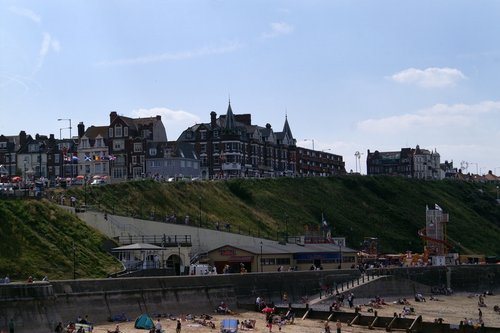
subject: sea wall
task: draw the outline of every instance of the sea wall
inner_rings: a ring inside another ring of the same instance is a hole
[[[88,315],[93,322],[100,323],[105,322],[111,316],[123,313],[131,319],[142,313],[157,314],[200,313],[213,311],[221,301],[225,301],[234,309],[238,303],[251,305],[257,296],[279,303],[285,292],[290,302],[299,303],[303,296],[317,295],[324,285],[341,286],[349,282],[361,280],[359,270],[326,270],[318,271],[257,273],[201,276],[124,278],[85,280],[70,280],[28,284],[14,283],[0,286],[0,329],[5,329],[9,320],[13,317],[17,332],[43,332],[52,331],[57,322],[74,320],[80,315]],[[437,267],[417,269],[411,268],[401,268],[390,270],[370,270],[368,274],[390,274],[391,278],[376,280],[370,290],[370,285],[363,286],[355,294],[360,297],[363,292],[368,298],[375,289],[381,297],[387,292],[393,293],[411,291],[414,285],[421,287],[446,284],[448,281],[453,289],[473,292],[489,290],[498,290],[500,285],[500,265],[478,266]]]

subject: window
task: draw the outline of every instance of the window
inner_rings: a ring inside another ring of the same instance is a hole
[[[139,153],[137,152],[142,152],[142,143],[134,143],[134,152]]]
[[[201,147],[200,152],[202,153],[206,153],[206,144],[201,144]]]
[[[119,124],[115,126],[115,136],[118,137],[122,137],[122,126]]]
[[[124,141],[122,140],[114,140],[113,143],[113,150],[123,150],[124,148]]]
[[[156,156],[157,154],[157,149],[155,148],[150,148],[149,151],[149,155],[152,156]]]
[[[218,130],[214,130],[213,132],[213,136],[214,138],[218,138],[219,136],[219,131]]]
[[[277,258],[276,260],[276,264],[279,265],[290,265],[290,258]]]
[[[0,142],[0,148],[4,149],[7,148],[7,142]]]
[[[113,128],[110,127],[108,131],[108,135],[111,139],[114,135],[113,134]]]
[[[206,140],[207,135],[206,131],[200,131],[200,139],[202,140]]]
[[[102,147],[104,146],[103,139],[101,138],[97,138],[95,144],[96,147]]]
[[[89,141],[86,137],[86,139],[82,139],[81,144],[81,148],[89,148],[90,146]]]
[[[128,137],[128,127],[124,127],[123,130],[123,135],[124,137]]]
[[[132,156],[132,164],[137,164],[137,156]]]

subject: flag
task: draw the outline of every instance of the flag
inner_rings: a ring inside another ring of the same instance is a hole
[[[85,155],[85,161],[92,161],[92,159],[89,155]]]

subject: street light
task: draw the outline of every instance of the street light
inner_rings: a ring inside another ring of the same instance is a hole
[[[73,278],[75,281],[76,277],[76,252],[75,243],[73,239]]]
[[[71,119],[67,118],[60,118],[56,120],[59,121],[69,121],[69,127],[65,128],[61,128],[64,129],[69,129],[70,131],[70,140],[72,137],[72,130]]]
[[[288,243],[288,228],[287,224],[288,220],[288,216],[286,212],[284,215],[285,229],[285,243]]]
[[[263,243],[264,242],[260,241],[260,271],[263,272],[262,256],[262,247]]]
[[[201,196],[199,196],[199,225],[200,229],[202,225],[202,205]]]
[[[312,150],[315,150],[314,139],[304,139],[304,141],[312,141]]]

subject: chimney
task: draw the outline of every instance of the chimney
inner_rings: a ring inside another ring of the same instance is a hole
[[[217,115],[215,111],[212,111],[210,114],[211,118],[211,122],[210,123],[212,128],[215,128],[216,126],[216,119]]]
[[[27,136],[25,131],[21,131],[19,135],[20,147],[23,147],[26,143]]]
[[[83,122],[80,122],[77,127],[78,129],[78,137],[80,138],[84,135],[85,131],[85,127]]]
[[[113,122],[117,117],[118,116],[116,111],[112,111],[110,114],[110,124],[113,123]]]
[[[161,115],[156,115],[156,120],[161,121]]]

